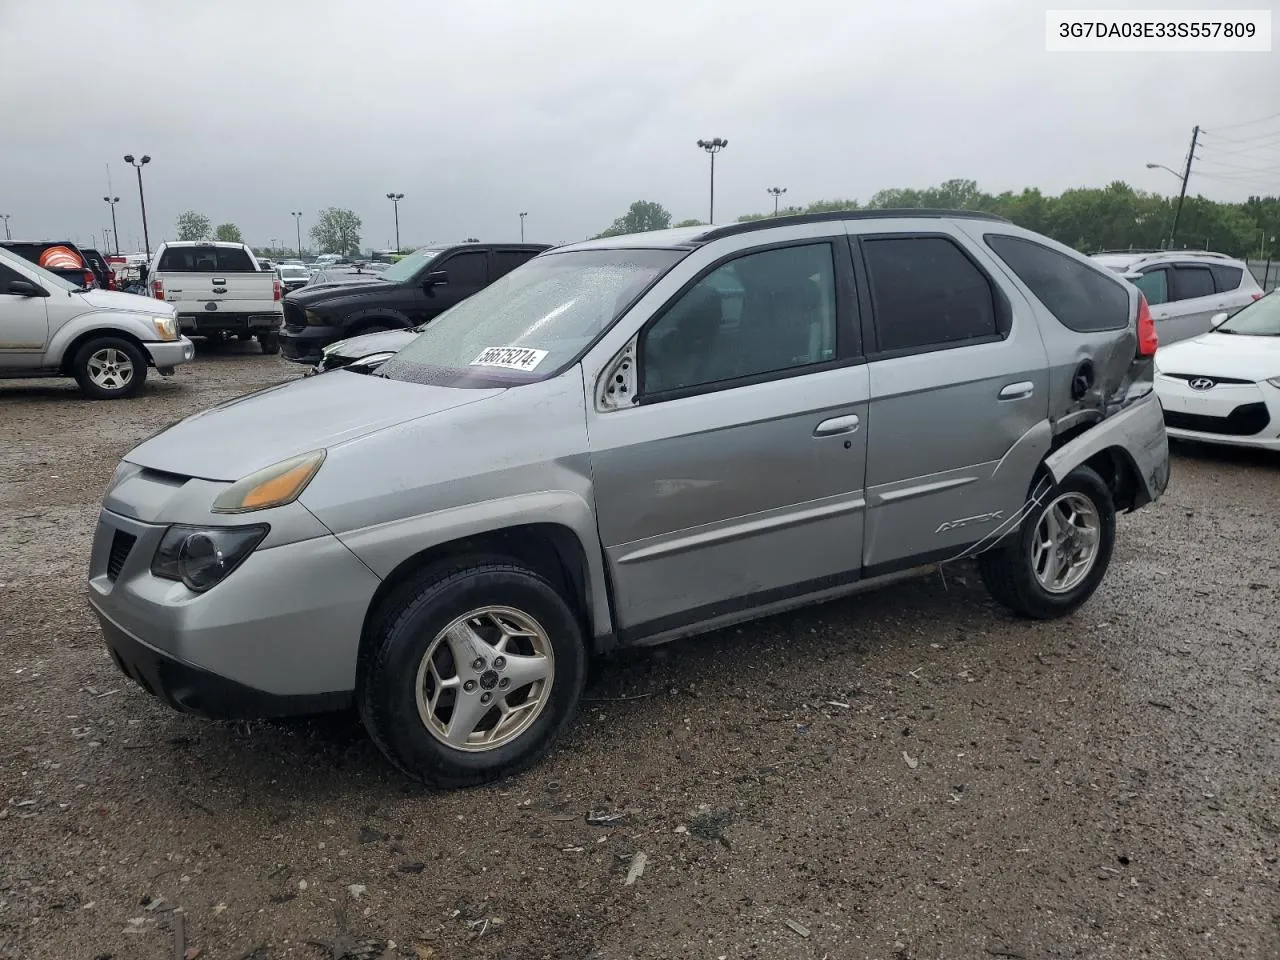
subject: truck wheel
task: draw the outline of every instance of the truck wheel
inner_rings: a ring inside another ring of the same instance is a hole
[[[1081,465],[1071,472],[1024,520],[1018,534],[1005,544],[978,556],[979,570],[991,596],[1020,616],[1036,619],[1052,619],[1070,614],[1088,600],[1103,579],[1112,556],[1115,534],[1115,510],[1110,490],[1097,472]]]
[[[72,362],[72,372],[84,394],[93,399],[118,399],[132,397],[141,390],[147,375],[147,362],[141,350],[130,341],[117,337],[102,337],[92,339],[80,347]]]
[[[244,332],[236,334],[237,340],[241,342],[247,342],[255,338],[251,332]]]
[[[586,656],[580,624],[563,597],[547,580],[525,567],[499,558],[476,558],[462,566],[436,567],[391,596],[374,621],[358,674],[356,700],[364,723],[376,745],[404,774],[432,786],[446,788],[473,786],[509,776],[531,765],[547,751],[576,711],[586,673]]]
[[[278,354],[280,351],[279,334],[274,333],[259,334],[257,338],[263,354],[268,355]]]

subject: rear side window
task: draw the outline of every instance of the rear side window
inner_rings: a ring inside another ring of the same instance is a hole
[[[1185,300],[1214,295],[1215,291],[1213,275],[1208,267],[1202,266],[1176,266],[1173,272],[1174,300]]]
[[[1010,268],[1050,313],[1067,328],[1078,333],[1123,329],[1128,325],[1130,314],[1129,294],[1121,282],[1105,273],[1069,256],[1027,239],[1005,235],[987,234],[984,238],[987,244]]]
[[[503,250],[496,250],[494,254],[492,280],[496,280],[520,266],[536,255],[537,251]]]
[[[1209,267],[1214,279],[1218,292],[1227,292],[1235,290],[1240,287],[1244,270],[1238,267],[1214,264]]]
[[[878,349],[883,352],[945,348],[1000,337],[995,293],[988,278],[954,242],[941,236],[863,238],[862,246],[874,308]]]
[[[9,284],[14,281],[24,281],[27,279],[3,263],[0,263],[0,295],[7,295]]]
[[[211,247],[175,247],[167,248],[161,258],[158,268],[160,272],[180,273],[185,272],[230,273],[255,272],[255,267],[247,252],[242,248],[223,248]]]

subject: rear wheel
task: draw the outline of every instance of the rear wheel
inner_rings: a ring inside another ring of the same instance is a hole
[[[147,376],[147,362],[142,352],[134,343],[119,337],[103,337],[90,340],[79,349],[72,363],[73,373],[83,393],[92,399],[118,399],[132,397],[140,391]]]
[[[257,338],[263,354],[270,355],[278,354],[280,350],[279,336],[277,332],[258,334]]]
[[[478,785],[510,775],[530,766],[548,750],[576,710],[586,672],[585,647],[577,618],[558,591],[536,572],[505,560],[477,558],[463,566],[435,568],[390,597],[375,622],[359,670],[357,701],[366,729],[384,754],[407,775],[438,788]]]
[[[1075,469],[1045,496],[1040,505],[1026,517],[1017,535],[1001,546],[978,556],[980,572],[992,597],[1022,617],[1049,619],[1071,614],[1092,596],[1105,574],[1113,552],[1115,532],[1115,510],[1110,489],[1096,472],[1084,466]]]

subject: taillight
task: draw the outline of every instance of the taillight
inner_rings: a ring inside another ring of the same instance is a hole
[[[1158,337],[1155,325],[1150,312],[1147,300],[1144,295],[1140,294],[1139,301],[1137,324],[1138,336],[1138,355],[1144,357],[1151,357],[1156,354],[1158,345]]]
[[[162,279],[157,279],[152,281],[152,287],[153,297],[162,301],[165,297],[164,288]]]
[[[87,288],[93,288],[97,286],[97,280],[95,274],[90,270],[85,270],[83,276],[83,286]]]
[[[1254,302],[1260,299],[1266,295],[1262,292],[1258,292],[1251,295],[1251,298]]]
[[[279,277],[273,277],[273,300],[278,301],[282,299],[282,286]]]

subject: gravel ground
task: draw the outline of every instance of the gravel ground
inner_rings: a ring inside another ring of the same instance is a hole
[[[1121,519],[1115,561],[1101,591],[1075,618],[1051,624],[1020,623],[993,606],[968,568],[596,666],[582,714],[557,752],[528,773],[495,787],[449,794],[425,792],[392,773],[350,717],[277,724],[216,725],[172,713],[116,673],[83,595],[86,559],[102,490],[121,454],[160,426],[221,399],[297,375],[297,370],[248,346],[202,356],[131,402],[88,403],[63,381],[0,383],[0,645],[0,958],[170,959],[179,925],[190,957],[221,958],[844,958],[1280,958],[1280,630],[1280,457],[1178,448],[1169,492],[1157,506]],[[638,852],[648,859],[634,885],[623,881]],[[622,816],[609,826],[588,823],[591,812]]]

